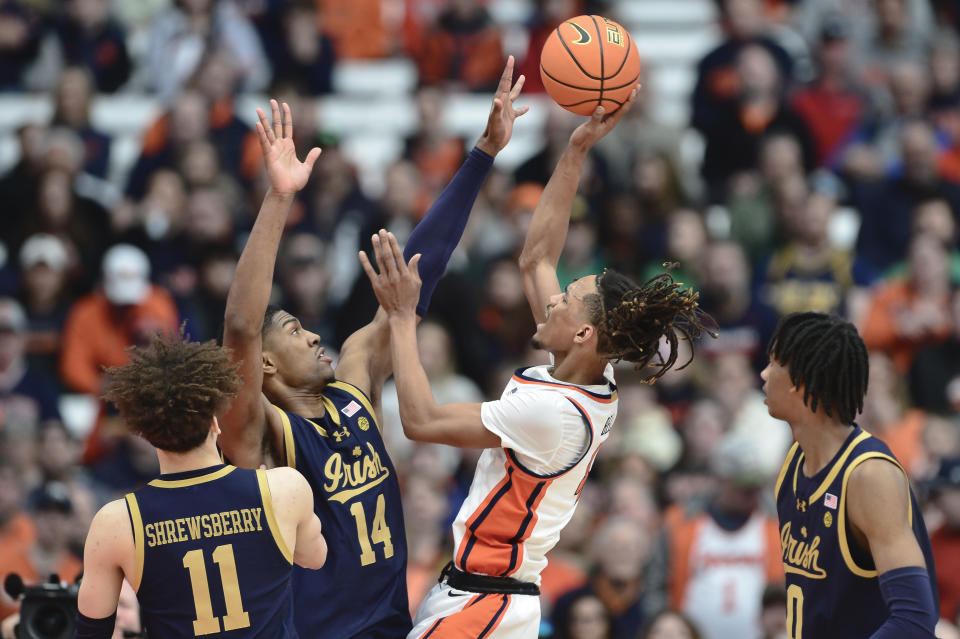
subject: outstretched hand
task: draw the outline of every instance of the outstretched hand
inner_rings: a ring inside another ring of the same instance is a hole
[[[316,146],[310,150],[304,162],[298,160],[293,140],[293,118],[288,103],[282,103],[282,118],[281,108],[276,100],[271,99],[272,125],[268,124],[263,109],[257,109],[258,120],[256,126],[267,174],[274,192],[287,195],[292,195],[304,187],[308,181],[314,165],[321,152]]]
[[[365,251],[359,251],[359,258],[365,272],[370,280],[379,303],[389,315],[398,315],[409,314],[415,316],[420,293],[421,281],[418,271],[418,266],[421,256],[418,252],[407,264],[395,236],[382,229],[372,237],[375,259],[378,266],[379,274],[373,267]]]
[[[525,81],[525,76],[520,75],[516,83],[511,87],[514,67],[514,57],[510,55],[495,93],[486,128],[476,146],[493,157],[507,145],[512,135],[514,120],[529,111],[529,106],[515,107],[513,103],[519,96]]]
[[[599,106],[595,109],[590,119],[576,128],[570,138],[570,145],[587,149],[593,146],[613,129],[634,104],[640,89],[639,84],[631,92],[626,102],[613,113],[607,114],[605,109]]]

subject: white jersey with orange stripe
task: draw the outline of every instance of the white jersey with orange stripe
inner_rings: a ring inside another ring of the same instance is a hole
[[[482,417],[485,427],[500,437],[503,447],[485,450],[480,457],[469,493],[453,524],[455,565],[464,572],[509,577],[539,584],[541,572],[547,563],[546,554],[556,543],[563,528],[572,517],[582,489],[600,446],[608,437],[617,413],[617,395],[612,366],[606,366],[604,385],[579,386],[556,380],[551,375],[553,367],[544,365],[519,370],[512,376],[499,400],[482,404]]]

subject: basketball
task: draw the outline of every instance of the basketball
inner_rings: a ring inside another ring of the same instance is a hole
[[[550,34],[541,52],[540,65],[541,78],[548,94],[563,108],[581,115],[591,115],[598,105],[603,106],[607,113],[615,111],[626,101],[638,81],[641,64],[636,46],[629,33],[617,22],[595,15],[581,15],[565,21]]]

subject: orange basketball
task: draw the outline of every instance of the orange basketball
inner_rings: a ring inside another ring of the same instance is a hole
[[[598,105],[603,106],[607,113],[613,112],[625,102],[638,82],[641,64],[636,46],[628,32],[616,22],[596,15],[581,15],[565,21],[550,34],[541,52],[540,67],[541,78],[548,93],[561,107],[581,115],[591,115]]]

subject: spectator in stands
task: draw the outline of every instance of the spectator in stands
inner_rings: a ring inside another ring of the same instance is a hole
[[[781,240],[780,209],[784,203],[790,201],[791,191],[797,184],[805,182],[805,171],[801,146],[796,137],[785,131],[778,131],[765,136],[760,142],[758,171],[744,172],[731,181],[727,203],[730,219],[730,238],[742,246],[746,251],[751,265],[767,258]]]
[[[791,110],[785,100],[785,83],[788,78],[782,75],[775,58],[768,49],[758,44],[748,44],[738,48],[735,67],[737,91],[732,98],[714,105],[711,115],[693,123],[705,137],[705,145],[702,174],[706,181],[711,201],[722,201],[729,187],[728,180],[740,172],[753,170],[758,164],[761,139],[775,132],[786,131],[797,139],[800,145],[805,169],[812,169],[815,156],[812,139],[803,120]],[[744,0],[729,0],[736,3]]]
[[[7,424],[17,422],[33,429],[42,423],[60,420],[56,387],[51,381],[29,366],[26,356],[29,328],[26,314],[18,302],[11,298],[0,298],[0,419]]]
[[[154,20],[150,29],[147,66],[149,84],[163,103],[169,104],[194,74],[205,55],[221,53],[235,62],[239,75],[239,82],[243,91],[258,91],[266,86],[270,78],[270,68],[257,32],[233,2],[222,0],[176,0],[173,6]]]
[[[41,18],[30,5],[22,0],[1,0],[0,5],[0,57],[5,61],[0,67],[0,91],[23,90],[25,73],[38,55],[44,26]]]
[[[277,271],[283,297],[283,307],[299,319],[304,328],[319,335],[325,343],[331,343],[333,339],[333,318],[329,316],[327,294],[331,276],[328,264],[330,258],[329,247],[315,235],[307,233],[297,233],[287,237],[278,257]]]
[[[410,473],[404,484],[402,503],[408,543],[407,579],[409,603],[413,615],[435,582],[437,571],[443,568],[447,555],[446,532],[450,506],[443,488],[435,478]],[[391,458],[405,458],[396,456],[391,448]]]
[[[611,628],[615,636],[632,637],[638,633],[644,622],[644,585],[643,567],[649,557],[651,544],[648,533],[626,518],[612,517],[604,522],[594,536],[591,551],[593,566],[587,585],[561,596],[557,601],[551,616],[551,623],[557,628],[569,627],[568,621],[572,603],[588,592],[600,600],[612,620]]]
[[[903,161],[903,174],[877,182],[855,182],[851,195],[852,203],[861,213],[861,224],[857,241],[855,267],[859,280],[869,283],[881,276],[886,268],[906,257],[911,236],[912,212],[918,203],[936,197],[946,200],[954,212],[960,211],[960,185],[942,179],[938,174],[938,152],[933,131],[928,123],[914,119],[902,127],[900,133],[901,154]]]
[[[452,0],[446,10],[441,13],[420,42],[416,56],[421,82],[426,85],[449,83],[467,90],[481,92],[490,90],[496,86],[504,63],[503,51],[499,26],[492,20],[485,6],[478,0]]]
[[[811,310],[826,313],[842,313],[845,307],[847,294],[853,286],[852,255],[847,251],[831,246],[828,233],[830,221],[837,205],[832,193],[824,191],[809,193],[806,183],[801,180],[796,183],[795,194],[781,205],[781,226],[785,231],[786,243],[772,254],[760,268],[761,281],[757,293],[763,302],[774,309],[780,317],[802,310]]]
[[[887,73],[898,63],[906,61],[917,63],[923,63],[925,59],[927,29],[911,20],[908,4],[908,0],[877,0],[872,4],[875,19],[872,33],[858,43],[857,57],[860,77],[870,86],[881,86],[886,80]]]
[[[329,94],[333,89],[333,72],[336,62],[336,55],[333,39],[322,31],[318,24],[318,11],[314,0],[297,0],[286,7],[281,18],[282,26],[282,36],[279,40],[276,53],[272,60],[274,82],[283,82],[294,88],[299,95],[314,96]]]
[[[69,0],[63,12],[55,21],[54,28],[62,60],[65,64],[85,68],[91,73],[97,91],[111,94],[125,84],[131,74],[132,62],[127,50],[127,36],[121,24],[111,16],[109,0]]]
[[[718,128],[717,118],[737,102],[742,93],[742,78],[738,68],[740,54],[745,47],[756,44],[769,52],[778,70],[777,74],[787,83],[792,76],[792,60],[789,54],[768,35],[761,0],[723,0],[720,4],[723,25],[726,37],[722,43],[710,52],[698,63],[696,84],[692,96],[692,126],[705,135]]]
[[[177,314],[172,300],[166,291],[149,283],[150,265],[145,254],[139,249],[129,245],[115,245],[104,255],[102,288],[78,300],[70,310],[64,329],[61,374],[67,386],[75,392],[99,395],[102,368],[121,365],[126,361],[125,349],[129,346],[141,343],[154,331],[174,331],[177,326]]]
[[[724,437],[711,461],[718,480],[715,493],[706,505],[691,505],[668,525],[670,569],[669,586],[671,609],[683,611],[700,628],[705,639],[724,639],[737,636],[750,636],[760,613],[761,595],[766,583],[783,580],[777,519],[762,510],[759,499],[761,489],[770,479],[760,461],[761,451],[747,438],[735,434]]]
[[[238,259],[235,251],[227,248],[212,248],[199,257],[195,269],[190,268],[189,272],[192,277],[183,275],[179,272],[171,273],[171,279],[181,278],[194,280],[194,285],[184,287],[184,294],[177,299],[179,312],[187,323],[187,330],[194,340],[218,339],[221,332],[227,293],[235,271]],[[187,272],[187,266],[182,271]]]
[[[704,273],[701,292],[701,305],[718,323],[718,339],[701,341],[698,346],[700,355],[718,354],[728,352],[741,352],[748,358],[758,374],[767,363],[766,347],[776,325],[777,317],[775,311],[752,296],[750,267],[742,247],[731,241],[719,241],[708,244],[704,258]]]
[[[917,235],[910,241],[908,274],[906,278],[886,281],[877,288],[861,329],[866,348],[889,354],[899,375],[908,372],[918,348],[944,341],[949,336],[951,328],[950,303],[951,296],[948,255],[944,246],[937,240],[924,235]]]
[[[602,601],[589,591],[584,591],[568,602],[569,608],[565,621],[565,625],[555,628],[555,638],[560,639],[618,639],[619,635],[614,634],[612,627],[612,619]]]
[[[76,174],[60,168],[50,168],[42,173],[38,185],[36,205],[24,228],[24,238],[40,232],[56,236],[68,246],[68,252],[77,255],[80,268],[80,286],[86,289],[92,285],[97,266],[112,237],[108,213],[99,203],[78,193],[76,189]],[[79,161],[82,156],[82,145],[72,132],[62,129],[53,133],[59,136],[73,148],[73,156]]]
[[[890,108],[876,112],[870,117],[864,119],[861,125],[848,142],[848,148],[839,150],[839,159],[842,167],[855,174],[856,167],[851,168],[850,149],[866,149],[877,155],[877,161],[884,170],[897,169],[906,159],[902,154],[900,137],[904,127],[913,121],[922,119],[926,111],[929,92],[929,79],[927,70],[920,62],[905,60],[896,63],[888,69],[885,84],[886,92],[890,98]]]
[[[534,9],[525,25],[528,35],[527,51],[517,66],[517,74],[525,76],[524,94],[545,93],[540,73],[540,54],[547,39],[556,28],[564,21],[581,13],[580,6],[581,2],[577,0],[534,0]],[[637,99],[631,110],[636,110],[641,99]],[[623,131],[623,123],[618,125],[618,133]]]
[[[419,117],[418,128],[405,139],[404,158],[413,162],[423,178],[426,188],[433,193],[439,193],[452,178],[459,166],[466,150],[464,138],[449,134],[445,121],[444,112],[446,93],[442,87],[426,86],[419,89],[416,96]]]
[[[960,407],[948,397],[948,389],[960,383],[960,291],[955,291],[952,296],[951,307],[952,331],[949,337],[941,343],[925,347],[920,349],[910,369],[909,381],[910,395],[913,404],[924,410],[940,414],[949,414],[957,411]]]
[[[673,173],[679,199],[686,199],[696,191],[699,186],[693,176],[687,175],[688,171],[682,170],[680,149],[683,138],[683,131],[657,117],[653,109],[657,96],[657,88],[653,81],[649,61],[641,65],[639,83],[643,89],[636,97],[633,106],[618,124],[618,135],[604,137],[595,148],[603,160],[603,166],[610,186],[617,190],[630,190],[635,186],[638,161],[643,158],[660,157]],[[526,92],[530,81],[527,74],[528,81],[524,88]]]
[[[15,572],[22,576],[29,567],[27,555],[34,542],[36,535],[34,523],[24,510],[24,496],[22,479],[4,451],[0,456],[0,578],[6,579],[8,573]],[[17,610],[19,606],[8,597],[5,591],[0,591],[0,620]]]
[[[644,631],[640,634],[640,639],[701,639],[702,635],[695,624],[684,615],[670,610],[665,610],[651,619]]]
[[[761,639],[788,639],[786,624],[787,618],[787,598],[784,583],[767,585],[762,595],[760,621]]]
[[[828,15],[821,26],[819,36],[819,46],[816,50],[817,60],[817,75],[814,81],[794,93],[791,100],[791,107],[804,121],[810,131],[816,145],[817,165],[827,165],[833,163],[836,150],[851,136],[867,113],[869,106],[869,98],[856,83],[850,58],[848,21],[841,15]]]
[[[127,361],[126,348],[141,343],[153,332],[174,332],[178,324],[177,310],[169,292],[149,283],[150,265],[145,254],[138,248],[121,244],[111,248],[104,256],[102,286],[94,292],[77,300],[71,308],[64,327],[60,367],[61,379],[72,392],[100,395],[102,368],[121,365]],[[85,460],[96,459],[103,451],[103,445],[114,438],[116,434],[103,432],[106,426],[102,417],[87,441]]]
[[[676,209],[668,214],[666,221],[664,252],[647,263],[640,276],[640,280],[646,280],[662,272],[664,263],[677,264],[671,271],[675,280],[680,281],[685,285],[699,290],[699,283],[703,277],[703,260],[708,238],[703,218],[697,211],[689,209]]]
[[[70,277],[68,271],[71,265],[66,246],[57,236],[41,233],[29,237],[22,246],[19,257],[19,263],[22,285],[19,297],[24,306],[30,329],[27,347],[27,358],[30,366],[46,377],[50,383],[58,383],[58,372],[57,359],[59,354],[61,332],[72,297]]]
[[[6,209],[17,213],[4,220],[4,224],[0,225],[0,239],[8,250],[12,250],[24,237],[24,229],[29,218],[28,213],[35,209],[36,193],[39,177],[43,170],[47,133],[43,126],[36,124],[24,124],[17,131],[19,159],[0,179],[0,198]],[[4,20],[0,13],[0,21]]]
[[[955,31],[941,27],[936,33],[930,46],[929,63],[930,90],[928,106],[931,111],[935,111],[940,105],[953,103],[960,95],[960,39]]]
[[[83,167],[83,171],[99,178],[106,178],[109,167],[111,137],[94,129],[90,122],[90,106],[95,88],[89,71],[82,67],[74,66],[63,70],[57,82],[54,114],[52,126],[62,126],[73,130],[82,140],[85,153]],[[88,0],[74,0],[82,3]]]
[[[930,533],[932,550],[937,571],[937,583],[941,618],[950,621],[955,620],[960,612],[960,458],[947,458],[942,461],[936,475],[930,482],[928,487],[934,504],[942,517],[942,524]]]
[[[74,509],[67,486],[59,482],[50,482],[43,485],[35,498],[31,514],[35,525],[36,535],[35,542],[27,553],[27,564],[21,576],[26,584],[36,584],[45,581],[50,574],[57,574],[60,580],[73,584],[82,571],[82,560],[70,549]]]
[[[346,59],[373,59],[390,57],[399,47],[399,42],[395,41],[401,31],[391,21],[386,5],[380,0],[314,0],[320,10],[320,24],[327,37],[332,38],[337,56]]]

